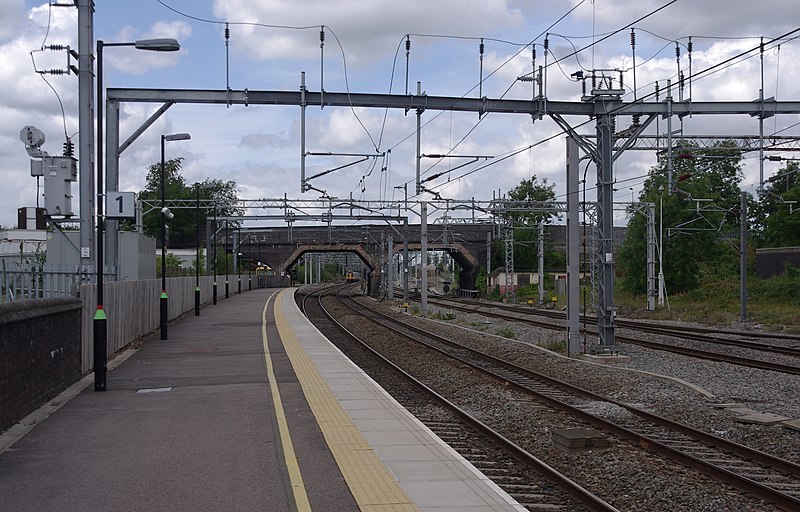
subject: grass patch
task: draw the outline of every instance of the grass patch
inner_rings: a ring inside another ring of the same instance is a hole
[[[710,324],[728,324],[740,321],[740,286],[738,277],[708,281],[696,289],[686,293],[668,296],[670,311],[665,307],[652,312],[646,311],[646,296],[616,292],[616,301],[619,315],[632,317],[671,320],[693,321]],[[769,279],[761,279],[754,276],[748,276],[747,287],[747,320],[775,327],[775,329],[800,330],[800,271],[791,272]]]
[[[543,348],[550,351],[562,354],[566,354],[567,350],[566,343],[565,341],[553,340],[549,340],[539,345]]]
[[[497,335],[501,336],[502,337],[514,340],[516,340],[516,334],[512,329],[508,328],[502,328],[497,331]]]

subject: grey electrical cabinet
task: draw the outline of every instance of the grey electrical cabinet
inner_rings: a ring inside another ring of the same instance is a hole
[[[77,181],[77,161],[74,157],[62,156],[43,156],[42,161],[31,161],[31,176],[44,176],[44,193],[46,216],[56,216],[71,217],[75,215],[72,209],[72,198],[71,183]]]

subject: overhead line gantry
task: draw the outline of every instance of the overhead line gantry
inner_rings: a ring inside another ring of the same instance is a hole
[[[383,108],[424,111],[429,110],[531,115],[534,120],[546,116],[551,117],[594,161],[597,171],[597,223],[601,262],[599,269],[600,295],[598,299],[598,321],[601,350],[615,350],[614,321],[612,223],[613,201],[613,162],[625,150],[631,148],[649,124],[659,116],[670,119],[674,116],[723,115],[746,115],[761,119],[777,115],[800,114],[800,102],[759,98],[754,101],[673,101],[671,93],[662,101],[622,101],[623,90],[593,90],[580,101],[553,101],[540,95],[531,100],[432,96],[425,94],[396,94],[317,92],[307,90],[303,84],[300,91],[158,89],[107,89],[107,111],[106,133],[109,149],[106,154],[109,185],[118,183],[118,154],[142,133],[141,129],[119,146],[119,103],[124,102],[150,102],[163,104],[144,124],[150,125],[172,105],[178,103],[242,105],[267,105],[341,107]],[[594,140],[579,134],[566,117],[579,116],[596,121],[596,136]],[[632,116],[641,121],[636,128],[615,134],[615,122],[617,116]],[[570,333],[570,354],[574,351],[572,340],[577,337],[576,333]],[[569,236],[578,238],[578,229],[572,229]],[[577,327],[577,319],[572,319],[570,331]],[[567,194],[577,194],[577,190],[568,187]],[[576,166],[568,166],[568,172],[577,172]]]

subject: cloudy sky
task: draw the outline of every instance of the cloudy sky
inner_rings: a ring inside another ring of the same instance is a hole
[[[623,69],[628,100],[633,98],[634,78],[639,97],[653,92],[656,81],[663,87],[681,69],[688,77],[690,61],[686,43],[692,38],[691,66],[694,73],[714,65],[800,27],[800,4],[795,0],[703,0],[679,0],[634,25],[636,36],[635,68],[627,25],[670,2],[666,0],[440,0],[425,2],[418,0],[106,0],[97,2],[94,23],[95,38],[114,43],[154,37],[174,37],[182,43],[180,53],[157,54],[126,48],[108,48],[105,53],[105,84],[109,87],[224,89],[228,79],[232,89],[297,91],[303,70],[310,90],[392,93],[414,92],[418,80],[429,95],[478,97],[481,73],[480,38],[484,38],[482,95],[494,98],[531,98],[531,84],[515,80],[531,71],[531,42],[535,43],[538,65],[544,64],[544,34],[550,32],[546,95],[550,100],[579,101],[582,88],[568,76],[579,69]],[[142,190],[147,166],[159,160],[159,135],[190,131],[193,140],[169,143],[166,157],[184,156],[184,176],[190,184],[210,177],[238,182],[240,198],[318,198],[321,192],[300,193],[300,107],[178,105],[171,108],[121,156],[120,190]],[[77,9],[23,0],[0,0],[0,178],[5,192],[0,197],[0,226],[14,227],[17,208],[36,205],[36,186],[19,133],[22,127],[33,124],[46,134],[45,151],[59,155],[66,136],[79,144],[76,76],[47,76],[50,87],[34,69],[65,68],[65,53],[41,50],[43,45],[66,44],[77,49]],[[532,123],[529,115],[444,113],[430,111],[423,114],[422,152],[495,157],[445,173],[465,159],[422,159],[425,176],[445,172],[427,185],[448,199],[490,199],[494,190],[504,193],[532,174],[556,183],[558,194],[564,191],[564,137],[541,143],[561,131],[547,118]],[[396,200],[403,195],[394,188],[408,182],[413,192],[416,116],[399,111],[310,107],[307,111],[307,151],[341,153],[390,153],[390,158],[359,163],[311,182],[330,196]],[[762,59],[757,51],[691,84],[694,100],[754,100],[764,80],[765,96],[785,100],[800,100],[799,40],[789,39],[768,45]],[[706,117],[694,116],[672,126],[689,134],[757,135],[758,121],[748,116]],[[617,201],[627,201],[637,193],[655,154],[631,150],[616,161]],[[127,138],[157,107],[149,104],[125,104],[121,116],[121,139]],[[764,133],[800,136],[799,115],[767,119]],[[351,162],[345,157],[308,157],[308,176]],[[758,153],[746,154],[746,188],[751,191],[758,181]],[[531,149],[479,170],[480,166],[532,145]],[[226,76],[225,21],[231,26]],[[408,33],[412,44],[406,77],[405,39]],[[325,49],[320,55],[320,25],[326,26]],[[766,162],[766,176],[778,169],[774,162]],[[78,183],[74,183],[72,204],[77,208]],[[601,42],[570,57],[566,57],[597,40]],[[676,41],[682,55],[676,61]]]

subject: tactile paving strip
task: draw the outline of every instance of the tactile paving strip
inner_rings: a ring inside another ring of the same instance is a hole
[[[352,493],[362,512],[412,512],[418,509],[385,466],[342,407],[303,349],[281,310],[280,304],[284,294],[293,292],[289,289],[280,293],[275,302],[275,322],[287,354],[294,368],[305,395],[333,455]]]

